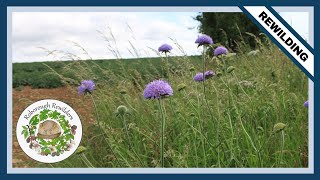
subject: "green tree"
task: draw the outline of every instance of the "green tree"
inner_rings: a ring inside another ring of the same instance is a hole
[[[215,43],[218,43],[228,47],[228,48],[238,52],[240,43],[248,45],[248,47],[252,48],[256,48],[257,45],[254,37],[246,35],[245,33],[248,32],[258,36],[260,32],[259,28],[243,13],[236,13],[214,12],[205,12],[198,14],[195,19],[200,22],[199,31],[212,37]]]

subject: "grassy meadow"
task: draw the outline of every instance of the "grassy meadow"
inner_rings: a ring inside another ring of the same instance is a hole
[[[156,79],[165,79],[169,76],[174,95],[162,100],[164,117],[166,118],[164,144],[164,166],[184,168],[193,167],[206,167],[210,168],[223,167],[308,167],[308,109],[303,106],[308,97],[308,79],[275,45],[261,48],[259,53],[250,56],[245,52],[224,56],[226,67],[234,67],[234,71],[223,71],[223,65],[219,59],[206,54],[206,63],[207,69],[222,73],[205,81],[207,94],[203,94],[201,82],[196,82],[192,79],[197,72],[202,72],[202,58],[198,56],[189,56],[169,57],[169,73],[167,73],[165,57],[119,60],[98,60],[13,64],[13,87],[17,89],[28,86],[35,88],[51,88],[66,86],[75,90],[83,79],[92,79],[96,84],[96,88],[92,95],[96,105],[97,113],[89,112],[100,118],[100,125],[103,131],[95,124],[84,128],[87,133],[83,134],[81,145],[87,149],[81,153],[76,153],[64,161],[53,164],[46,164],[35,162],[28,164],[33,167],[160,167],[161,114],[157,100],[147,100],[143,98],[143,90],[148,83]],[[121,112],[117,111],[118,106],[123,108]],[[90,96],[86,95],[89,102]]]

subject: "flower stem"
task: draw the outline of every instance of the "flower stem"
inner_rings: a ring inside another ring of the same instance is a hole
[[[206,48],[207,47],[203,46],[202,59],[203,57],[203,75],[202,73],[203,77],[203,82],[202,80],[203,84],[202,82],[203,86],[203,93],[205,96],[205,75],[204,75],[206,67],[205,58],[205,54]]]
[[[91,164],[91,163],[87,158],[85,155],[86,154],[81,154],[82,159],[88,167],[93,168],[95,167]]]
[[[98,113],[96,104],[94,99],[91,93],[89,93],[89,94],[94,105],[96,115],[97,123],[101,132],[102,132],[103,137],[110,149],[116,159],[118,160],[118,159],[114,151],[113,150],[111,145],[108,139],[108,137],[106,137],[106,134],[100,123],[100,121]]]
[[[131,149],[135,155],[136,155],[139,162],[142,167],[143,165],[143,164],[140,158],[139,157],[139,156],[136,152],[133,147],[133,145],[131,141],[131,139],[129,135],[129,132],[125,117],[123,116],[125,115],[121,115],[123,122],[123,123],[126,133],[129,143],[129,149]]]
[[[164,167],[164,139],[165,123],[165,118],[162,105],[160,98],[158,101],[159,102],[159,106],[162,118],[161,129],[161,167]]]
[[[283,130],[281,131],[282,141],[281,151],[280,160],[280,165],[281,165],[283,157],[283,153],[285,140],[285,135]]]
[[[166,57],[166,63],[167,73],[167,77],[169,84],[170,82],[170,76],[169,63],[169,57],[167,53],[165,53]]]

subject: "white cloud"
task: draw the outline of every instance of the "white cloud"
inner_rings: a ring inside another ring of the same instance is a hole
[[[280,16],[294,29],[298,34],[308,42],[309,42],[309,13],[307,12],[279,12]]]
[[[156,49],[163,43],[174,44],[169,38],[176,39],[179,43],[189,55],[199,54],[200,52],[194,42],[198,34],[197,25],[199,24],[191,18],[197,13],[190,13],[140,12],[14,12],[12,19],[12,50],[13,62],[22,62],[45,61],[56,59],[65,59],[65,57],[55,56],[51,56],[47,57],[45,51],[37,47],[43,47],[50,50],[61,50],[75,54],[83,58],[87,58],[80,49],[74,46],[70,41],[75,41],[85,48],[89,53],[92,58],[97,59],[103,58],[108,59],[114,58],[113,54],[108,50],[107,45],[108,45],[97,31],[103,31],[106,35],[108,41],[112,41],[108,27],[110,28],[116,40],[116,45],[120,53],[123,58],[131,58],[135,57],[127,50],[130,48],[129,40],[138,49],[142,57],[157,56],[149,47]],[[176,55],[182,55],[180,51],[176,48],[171,52]],[[131,26],[132,32],[128,26]]]

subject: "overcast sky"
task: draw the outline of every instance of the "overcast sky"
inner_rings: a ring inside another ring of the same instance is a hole
[[[94,59],[112,59],[116,57],[108,48],[117,49],[122,58],[136,58],[132,46],[137,49],[139,57],[149,57],[158,55],[149,48],[156,49],[163,43],[173,44],[174,48],[172,52],[175,56],[184,54],[174,44],[170,38],[175,39],[188,55],[201,54],[194,42],[198,35],[198,22],[193,19],[197,14],[196,12],[97,12],[14,12],[12,18],[12,54],[13,62],[27,62],[70,59],[70,56],[63,56],[61,52],[74,54],[83,59],[93,58]],[[307,27],[309,22],[306,21],[307,13],[298,15],[296,13],[280,13],[284,18],[292,24],[304,38],[308,35]],[[84,53],[80,48],[76,46],[73,42],[78,43],[88,52],[89,56]],[[47,56],[48,52],[42,48],[55,52]],[[112,41],[111,32],[113,33],[116,43]],[[106,40],[102,37],[101,32],[106,36]]]

